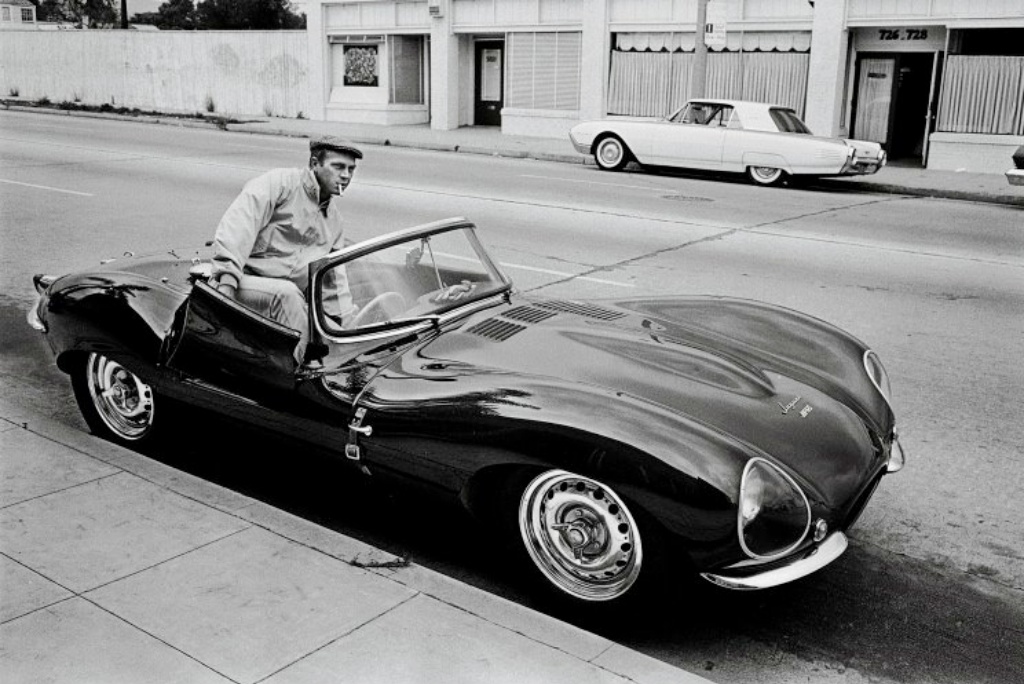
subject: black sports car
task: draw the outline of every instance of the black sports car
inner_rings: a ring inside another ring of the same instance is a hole
[[[293,354],[299,335],[220,294],[208,284],[209,262],[170,255],[116,260],[92,271],[59,277],[35,276],[39,299],[28,315],[33,326],[45,333],[60,368],[69,373],[80,408],[93,432],[127,445],[150,439],[161,420],[163,399],[183,400],[277,432],[351,463],[354,477],[401,476],[458,498],[472,513],[498,515],[521,542],[544,580],[581,602],[627,598],[652,571],[695,572],[719,585],[739,589],[764,588],[795,580],[835,560],[847,546],[846,533],[884,475],[902,468],[886,374],[876,354],[847,333],[812,317],[768,304],[718,297],[679,297],[590,302],[520,297],[483,248],[471,222],[454,219],[400,231],[337,251],[310,266],[310,346],[319,362],[297,365]],[[336,314],[341,275],[360,310],[346,320]]]

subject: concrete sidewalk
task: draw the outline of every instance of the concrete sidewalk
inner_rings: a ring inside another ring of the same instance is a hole
[[[382,551],[5,402],[0,404],[0,682],[92,684],[205,683],[466,682],[572,682],[709,684],[707,680],[419,566],[408,564]]]
[[[219,128],[241,133],[296,137],[310,137],[326,133],[344,136],[362,144],[383,145],[459,153],[521,158],[593,165],[593,159],[575,151],[567,137],[554,139],[504,135],[495,127],[465,127],[448,131],[435,130],[426,125],[382,126],[280,118],[253,118],[235,123],[216,124],[210,121],[177,117],[137,116],[72,111],[6,103],[2,106],[10,111],[117,119],[186,127]],[[874,175],[854,177],[816,179],[810,186],[822,189],[932,197],[1024,206],[1024,187],[1009,185],[1003,173],[1014,164],[1008,156],[1003,167],[985,173],[927,170],[915,166],[889,165]],[[699,172],[692,172],[693,177],[699,177]]]

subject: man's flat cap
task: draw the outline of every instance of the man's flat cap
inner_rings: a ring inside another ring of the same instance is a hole
[[[357,159],[361,159],[364,156],[360,149],[351,142],[340,137],[332,135],[322,135],[311,138],[309,145],[311,154],[321,150],[332,150],[338,152],[350,154]]]

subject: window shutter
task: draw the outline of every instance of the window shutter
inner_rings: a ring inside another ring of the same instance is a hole
[[[580,32],[549,32],[545,33],[513,33],[509,35],[508,80],[508,106],[513,108],[561,110],[574,110],[579,108],[580,68],[582,39]]]

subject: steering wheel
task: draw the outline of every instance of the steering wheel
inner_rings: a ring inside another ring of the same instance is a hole
[[[374,297],[361,308],[352,320],[351,328],[357,328],[376,323],[387,321],[406,310],[407,304],[405,299],[399,292],[389,291],[380,294]]]

